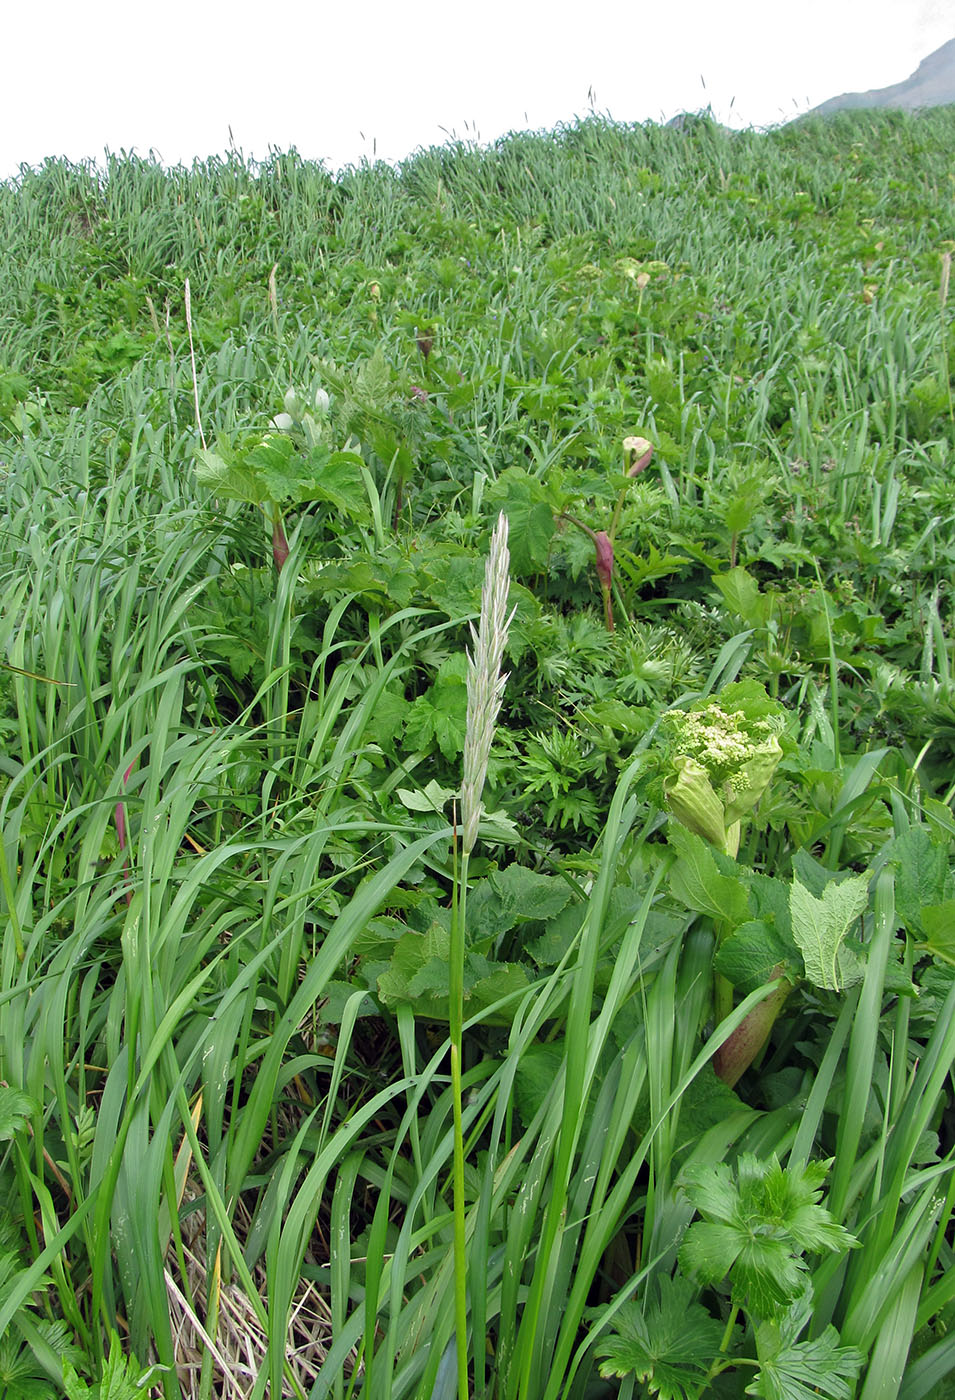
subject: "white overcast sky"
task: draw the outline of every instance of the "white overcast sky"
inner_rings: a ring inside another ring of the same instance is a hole
[[[331,170],[377,158],[394,161],[453,136],[487,143],[510,130],[551,128],[593,108],[622,122],[657,120],[708,105],[728,125],[776,124],[837,93],[883,86],[905,79],[925,56],[955,35],[955,0],[555,0],[390,0],[234,1],[194,0],[43,0],[7,6],[3,22],[4,71],[0,95],[0,180],[51,156],[102,159],[104,150],[154,153],[167,165],[226,151],[230,143],[256,159],[295,146],[305,158],[325,160]]]

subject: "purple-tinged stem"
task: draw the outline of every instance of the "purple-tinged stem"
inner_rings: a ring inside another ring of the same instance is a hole
[[[717,1076],[730,1087],[734,1086],[745,1071],[753,1062],[767,1041],[773,1025],[793,988],[793,984],[784,978],[779,988],[753,1009],[740,1025],[716,1052],[713,1058],[713,1066]],[[772,979],[782,976],[784,969],[781,964],[773,970]]]

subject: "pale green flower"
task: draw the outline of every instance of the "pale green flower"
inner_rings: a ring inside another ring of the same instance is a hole
[[[785,711],[778,702],[771,701],[759,683],[748,681],[728,685],[718,695],[699,702],[686,711],[674,710],[663,717],[669,734],[669,770],[664,779],[664,793],[668,809],[683,825],[729,854],[737,854],[741,819],[755,807],[770,783],[783,751],[780,738],[785,726]]]

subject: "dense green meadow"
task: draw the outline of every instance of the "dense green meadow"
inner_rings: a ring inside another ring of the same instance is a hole
[[[290,151],[256,166],[236,155],[177,170],[123,154],[99,169],[52,161],[0,186],[0,1221],[0,1398],[454,1400],[736,1397],[937,1400],[955,1393],[955,426],[950,266],[955,244],[955,108],[918,115],[861,113],[732,135],[703,116],[680,130],[588,120],[477,150],[460,144],[333,176]],[[495,719],[496,648],[506,675]]]

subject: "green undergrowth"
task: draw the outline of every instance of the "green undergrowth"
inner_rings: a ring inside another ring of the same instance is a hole
[[[250,166],[236,156],[175,170],[122,154],[102,168],[51,161],[0,187],[0,479],[4,500],[0,573],[0,1397],[393,1397],[731,1397],[942,1400],[954,1389],[955,693],[951,575],[955,560],[951,314],[955,112],[916,115],[863,113],[734,135],[703,116],[682,130],[587,121],[474,149],[460,144],[332,176],[291,151]],[[509,522],[510,590],[503,704],[490,755],[477,844],[461,866],[458,804],[468,719],[468,671],[491,531],[502,512]],[[461,1083],[452,1085],[448,1032],[464,907]],[[455,1218],[463,1226],[468,1346],[456,1352]],[[457,1103],[465,1169],[453,1165]]]

